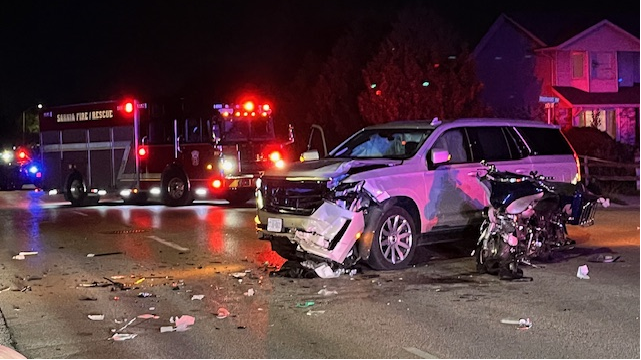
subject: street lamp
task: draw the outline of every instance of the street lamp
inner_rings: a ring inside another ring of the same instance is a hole
[[[30,111],[34,107],[32,107],[25,109],[22,113],[22,144],[24,145],[26,141],[26,113]],[[40,103],[38,103],[35,107],[38,109],[42,109],[43,107],[44,106]]]

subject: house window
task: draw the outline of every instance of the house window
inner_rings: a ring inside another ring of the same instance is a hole
[[[617,130],[616,121],[616,113],[614,109],[596,109],[592,110],[586,110],[579,115],[578,127],[594,127],[605,132],[614,139],[616,139]]]
[[[610,80],[615,78],[615,72],[613,68],[613,64],[614,60],[612,53],[604,52],[600,52],[592,54],[591,67],[591,77],[594,79]]]
[[[584,73],[585,55],[583,52],[575,52],[573,53],[572,54],[572,77],[575,78],[582,78],[584,77]]]

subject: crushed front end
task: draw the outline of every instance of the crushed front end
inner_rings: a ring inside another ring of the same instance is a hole
[[[351,266],[361,258],[361,253],[368,252],[355,246],[363,234],[369,208],[377,204],[375,198],[366,190],[364,181],[350,182],[341,182],[346,176],[329,179],[272,177],[264,176],[258,181],[256,197],[257,213],[256,222],[259,238],[271,240],[273,250],[289,260],[308,260],[328,262],[342,266]]]

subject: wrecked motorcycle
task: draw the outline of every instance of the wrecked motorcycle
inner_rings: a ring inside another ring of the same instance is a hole
[[[566,224],[586,226],[593,225],[597,203],[605,204],[606,200],[591,193],[581,184],[554,182],[549,178],[533,172],[528,175],[519,174],[497,170],[493,164],[481,162],[486,168],[476,175],[486,191],[489,206],[483,212],[484,219],[480,229],[480,235],[474,253],[478,272],[497,275],[502,279],[519,279],[524,277],[520,264],[531,265],[532,259],[549,260],[553,251],[572,246],[573,242],[567,238]]]

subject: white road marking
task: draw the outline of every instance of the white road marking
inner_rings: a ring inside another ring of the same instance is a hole
[[[419,357],[426,359],[437,359],[438,357],[429,353],[413,347],[409,347],[407,348],[403,348],[407,351]]]
[[[176,244],[156,236],[152,235],[150,236],[146,236],[164,245],[171,247],[180,251],[189,251],[189,249]]]
[[[84,216],[90,216],[87,214],[83,213],[79,211],[73,211],[73,213]]]

